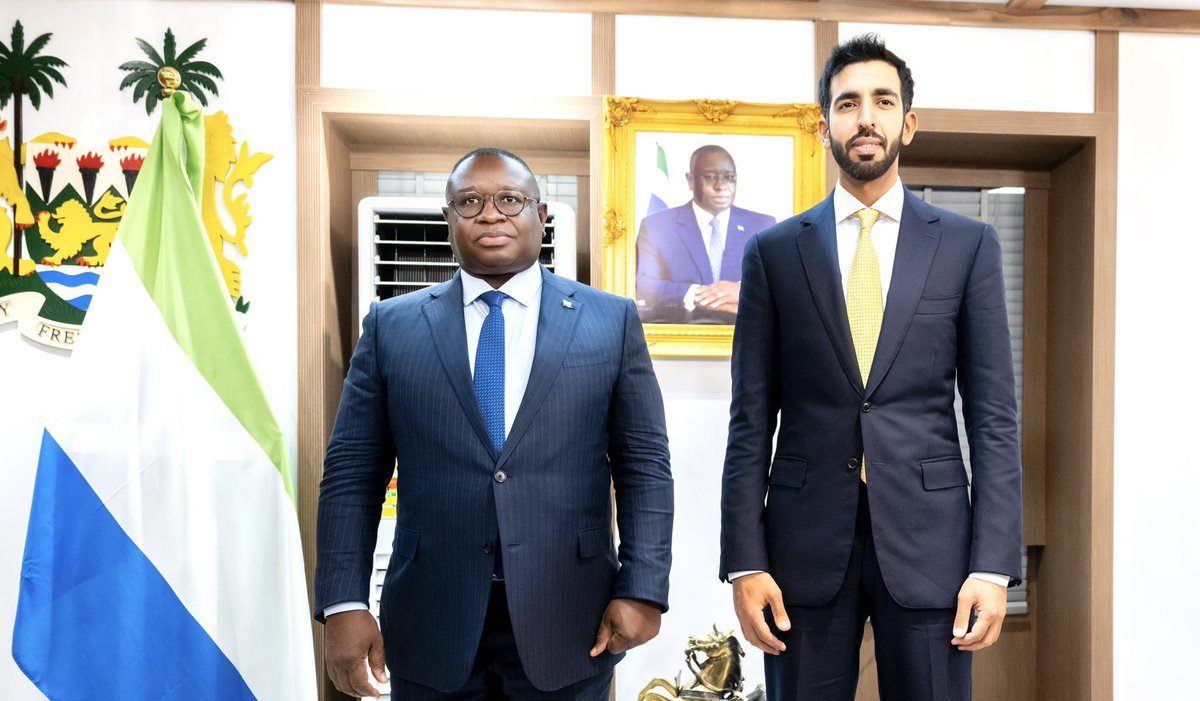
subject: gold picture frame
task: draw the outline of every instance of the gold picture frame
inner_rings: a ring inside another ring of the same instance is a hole
[[[781,220],[809,208],[825,197],[825,152],[818,137],[819,106],[808,104],[771,104],[713,100],[667,101],[607,96],[604,105],[604,216],[601,273],[602,290],[638,300],[638,238],[642,221],[653,209],[673,206],[682,213],[691,199],[691,191],[683,186],[692,149],[709,144],[720,146],[737,162],[736,203],[771,215],[757,221]],[[726,358],[731,355],[733,324],[720,322],[730,314],[714,315],[717,322],[659,323],[647,318],[645,299],[638,301],[651,354],[660,357]],[[654,187],[665,187],[670,203],[657,196]]]

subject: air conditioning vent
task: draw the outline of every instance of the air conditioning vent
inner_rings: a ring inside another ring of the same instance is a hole
[[[429,198],[374,197],[363,199],[359,206],[359,315],[365,315],[372,301],[379,301],[425,288],[451,279],[458,268],[448,241],[448,228],[441,211],[443,204],[440,200]],[[575,279],[575,212],[567,205],[551,201],[543,239],[540,260],[550,271],[569,278]]]

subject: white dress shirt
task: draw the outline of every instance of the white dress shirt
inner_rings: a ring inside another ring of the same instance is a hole
[[[540,306],[542,282],[541,265],[535,264],[529,268],[513,276],[498,289],[507,296],[502,302],[505,325],[505,436],[509,432],[524,396],[533,363]],[[487,303],[480,299],[480,295],[493,289],[490,284],[461,270],[465,324],[470,367],[473,376],[478,342],[484,320],[490,311]]]
[[[853,216],[858,210],[869,207],[879,211],[881,215],[871,229],[871,238],[874,245],[879,266],[881,286],[885,310],[893,270],[904,198],[904,187],[898,178],[896,183],[871,206],[861,203],[838,183],[835,187],[833,198],[839,268],[844,298],[848,296],[848,283],[850,267],[857,247],[860,230],[859,220]]]
[[[498,289],[508,296],[500,303],[505,322],[505,436],[510,431],[527,387],[535,352],[542,283],[541,265],[536,264],[516,274]],[[460,270],[463,290],[464,317],[470,368],[473,376],[477,346],[483,323],[489,312],[489,306],[479,296],[494,289],[488,282]],[[324,612],[326,618],[345,611],[370,609],[366,602],[343,602],[327,607]]]
[[[851,215],[868,206],[882,213],[871,229],[871,238],[875,247],[880,271],[882,292],[885,310],[894,263],[904,202],[904,187],[898,179],[873,205],[865,205],[843,188],[840,181],[836,184],[833,195],[838,261],[844,298],[848,296],[848,281],[851,264],[857,247],[860,230],[859,220]],[[1007,587],[1010,580],[1008,576],[996,573],[972,572],[969,577]],[[730,581],[742,576],[759,572],[758,570],[731,572],[728,576]]]
[[[711,259],[712,252],[710,248],[711,224],[714,215],[703,209],[693,200],[692,207],[706,252]],[[732,208],[728,208],[716,215],[718,222],[718,228],[722,234],[721,239],[723,245],[727,241],[728,229]],[[686,311],[694,311],[695,307],[694,297],[701,284],[692,284],[684,295],[683,306]]]

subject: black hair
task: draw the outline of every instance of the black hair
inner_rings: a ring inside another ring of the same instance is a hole
[[[533,198],[540,201],[541,197],[537,180],[528,164],[518,156],[511,152],[500,148],[492,147],[481,147],[468,152],[455,163],[451,170],[447,181],[445,195],[447,202],[451,197],[451,185],[454,175],[465,162],[473,158],[483,156],[490,156],[508,159],[518,164],[528,175],[532,184]]]
[[[826,62],[818,83],[818,100],[824,117],[828,119],[832,101],[831,88],[832,79],[846,67],[851,64],[878,60],[886,62],[895,67],[900,78],[902,107],[906,115],[911,109],[914,92],[914,80],[906,62],[887,49],[882,39],[874,33],[867,33],[849,39],[835,47]]]
[[[689,173],[694,173],[696,161],[702,156],[712,153],[720,153],[728,157],[732,164],[733,158],[725,148],[718,145],[710,144],[701,146],[695,150],[691,156],[689,163]]]

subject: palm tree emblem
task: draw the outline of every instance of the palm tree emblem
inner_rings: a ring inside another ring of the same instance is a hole
[[[194,59],[206,47],[207,39],[200,39],[176,55],[176,38],[169,27],[165,34],[161,55],[151,44],[140,38],[136,40],[150,61],[135,60],[121,64],[119,68],[128,73],[119,85],[121,90],[133,86],[133,100],[135,104],[145,96],[145,111],[149,116],[162,96],[159,90],[159,71],[169,69],[166,74],[171,76],[173,82],[178,81],[174,87],[189,93],[203,106],[209,105],[205,91],[215,96],[219,94],[215,79],[224,79],[221,71],[211,63]]]
[[[24,176],[21,159],[23,122],[22,111],[23,101],[26,94],[34,110],[40,109],[43,91],[48,98],[53,98],[53,84],[57,83],[65,87],[67,83],[57,69],[69,65],[58,57],[39,54],[50,41],[52,34],[48,33],[37,36],[26,48],[23,25],[18,19],[12,29],[10,42],[7,46],[0,40],[0,109],[4,108],[11,98],[13,102],[13,162],[18,184],[18,195],[24,192]],[[17,276],[20,266],[23,232],[19,227],[14,233],[13,274]]]

